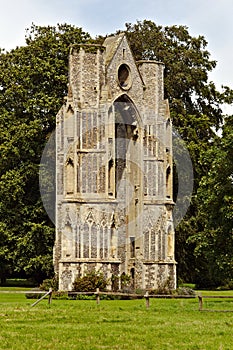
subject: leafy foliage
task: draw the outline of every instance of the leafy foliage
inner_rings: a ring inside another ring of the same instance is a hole
[[[79,28],[65,24],[54,27],[43,27],[34,25],[26,32],[26,46],[19,47],[9,52],[0,51],[0,150],[1,155],[0,164],[0,221],[1,239],[0,258],[2,265],[0,272],[0,277],[15,273],[32,277],[38,282],[53,274],[52,255],[54,236],[54,228],[45,212],[40,198],[39,183],[39,167],[41,155],[46,142],[55,126],[55,116],[62,103],[62,99],[66,95],[68,76],[68,55],[70,44],[86,42],[90,37]]]
[[[198,219],[203,222],[198,234],[191,236],[189,240],[195,242],[195,254],[198,259],[197,269],[198,273],[197,283],[200,287],[207,286],[211,287],[223,284],[229,284],[233,279],[233,259],[232,255],[233,245],[233,121],[233,117],[231,116],[225,119],[221,137],[217,137],[211,148],[206,152],[202,154],[201,162],[206,169],[206,174],[202,177],[198,191],[199,203],[199,208]]]
[[[185,280],[195,282],[200,274],[200,265],[206,265],[202,275],[205,280],[209,272],[213,279],[212,262],[206,255],[205,261],[200,262],[198,252],[198,243],[205,245],[205,223],[209,220],[208,227],[215,228],[218,221],[218,233],[214,230],[217,236],[222,238],[214,242],[209,239],[206,243],[206,250],[220,262],[230,261],[228,249],[229,242],[226,236],[231,228],[226,229],[227,224],[229,227],[230,220],[226,221],[226,215],[229,219],[232,215],[232,191],[228,191],[231,184],[226,169],[233,163],[226,153],[232,146],[229,141],[225,148],[222,161],[220,161],[221,155],[217,156],[216,152],[219,146],[219,142],[224,142],[225,136],[219,141],[215,133],[222,125],[224,118],[221,108],[221,103],[233,103],[233,90],[227,87],[223,87],[222,92],[217,91],[214,83],[208,81],[208,75],[216,66],[216,61],[210,60],[210,54],[207,49],[207,42],[203,36],[191,37],[186,26],[174,26],[166,27],[158,26],[151,21],[146,20],[132,24],[126,24],[127,35],[137,60],[146,59],[155,59],[165,64],[165,75],[164,79],[165,91],[165,96],[169,101],[173,124],[185,142],[191,157],[194,171],[194,189],[191,204],[185,218],[176,229],[176,258],[178,262],[178,276]],[[210,182],[218,183],[218,194],[217,189],[210,194],[205,193],[206,199],[202,196],[203,185],[206,180],[205,176],[209,169],[203,161],[203,157],[216,159],[214,168],[208,176],[209,180],[208,187],[211,193],[212,188]],[[228,273],[233,270],[231,262],[227,269]],[[210,210],[212,217],[207,219],[206,215]],[[225,155],[229,161],[225,164]],[[200,182],[203,184],[199,190]],[[229,129],[230,119],[227,124]],[[207,211],[203,208],[208,206]],[[224,186],[219,184],[223,182]],[[220,245],[224,246],[223,250]]]
[[[45,279],[42,283],[39,288],[42,290],[47,291],[48,291],[51,287],[53,291],[58,291],[58,279],[55,275],[53,278],[49,279]]]
[[[232,191],[232,117],[225,119],[221,109],[221,103],[233,103],[233,90],[228,87],[223,87],[222,92],[217,91],[214,83],[208,81],[208,75],[216,66],[216,61],[212,60],[207,49],[207,42],[203,36],[192,37],[185,26],[161,27],[151,21],[145,20],[134,24],[126,23],[126,33],[136,59],[155,59],[165,64],[165,96],[169,101],[173,123],[185,141],[192,159],[195,178],[192,202],[185,219],[176,229],[176,258],[178,262],[178,276],[184,280],[199,281],[201,276],[204,284],[220,284],[232,279]],[[54,227],[44,210],[40,196],[38,176],[42,151],[55,126],[55,116],[67,92],[68,70],[68,56],[70,44],[93,42],[89,35],[79,28],[66,24],[51,26],[37,26],[33,24],[26,32],[26,45],[7,52],[0,50],[0,201],[0,278],[2,283],[7,276],[13,275],[33,277],[39,284],[44,279],[53,275],[52,254],[54,235]],[[225,122],[222,137],[218,137],[215,133]],[[104,38],[99,36],[95,41],[101,43]]]
[[[73,287],[74,291],[85,292],[91,292],[95,291],[98,287],[100,291],[104,291],[106,289],[108,282],[103,273],[94,271],[90,271],[92,272],[88,272],[82,277],[77,277],[73,283]]]

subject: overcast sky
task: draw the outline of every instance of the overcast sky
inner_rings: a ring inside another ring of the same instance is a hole
[[[110,34],[119,29],[123,30],[126,22],[134,23],[138,20],[150,19],[156,23],[164,26],[168,25],[179,24],[188,26],[191,35],[204,35],[209,44],[208,47],[212,58],[218,61],[217,67],[210,77],[216,84],[219,89],[221,85],[227,85],[233,88],[233,25],[232,17],[233,13],[233,0],[121,0],[115,1],[107,0],[34,0],[0,0],[1,7],[0,14],[0,48],[10,49],[24,44],[25,29],[31,26],[32,22],[38,25],[55,25],[58,23],[66,23],[75,25],[82,28],[94,36],[100,34]]]

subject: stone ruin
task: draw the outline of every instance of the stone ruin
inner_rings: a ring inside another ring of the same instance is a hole
[[[56,139],[56,238],[54,250],[54,261],[55,271],[59,278],[59,290],[72,290],[72,284],[77,276],[82,276],[88,271],[101,271],[110,281],[108,288],[112,289],[111,281],[117,281],[117,288],[121,288],[120,282],[123,275],[129,276],[132,289],[156,289],[169,282],[171,288],[176,288],[176,264],[174,256],[174,230],[172,214],[173,205],[172,182],[172,125],[169,112],[168,100],[164,100],[164,88],[163,77],[164,65],[160,62],[149,60],[135,61],[124,33],[115,36],[107,37],[102,45],[78,45],[71,48],[69,59],[69,75],[68,94],[57,116]]]

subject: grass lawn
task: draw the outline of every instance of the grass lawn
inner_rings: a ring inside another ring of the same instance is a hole
[[[51,349],[62,350],[80,349],[81,350],[118,349],[127,350],[162,349],[180,350],[185,349],[189,350],[194,349],[233,350],[233,312],[198,312],[198,299],[151,299],[150,308],[146,309],[145,300],[111,301],[102,300],[98,306],[95,301],[53,300],[50,306],[45,299],[34,307],[30,307],[35,300],[27,300],[23,294],[0,294],[0,349],[15,350]],[[210,299],[208,307],[214,309],[233,309],[233,301],[220,301],[216,299]],[[226,294],[233,295],[233,291],[229,292],[217,292],[222,295]]]

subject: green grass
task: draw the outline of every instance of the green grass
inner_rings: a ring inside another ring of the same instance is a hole
[[[154,349],[163,350],[167,349],[176,350],[208,349],[212,350],[233,350],[233,313],[213,312],[198,312],[198,299],[178,299],[174,300],[164,299],[154,299],[150,301],[150,307],[147,311],[144,300],[132,300],[110,301],[102,300],[98,306],[95,301],[53,300],[50,307],[45,299],[38,305],[31,307],[34,300],[26,299],[23,294],[0,294],[0,349],[15,350],[53,349],[60,350],[66,349],[95,350],[104,349],[113,350],[117,349],[128,350],[137,350]],[[219,300],[213,299],[213,308],[219,308]],[[226,301],[228,309],[233,309],[233,303]],[[227,294],[232,295],[233,291]]]
[[[5,284],[4,282],[4,286],[11,287],[34,287],[35,285],[36,284],[31,281],[26,279],[21,279],[17,278],[19,279],[6,279]]]

